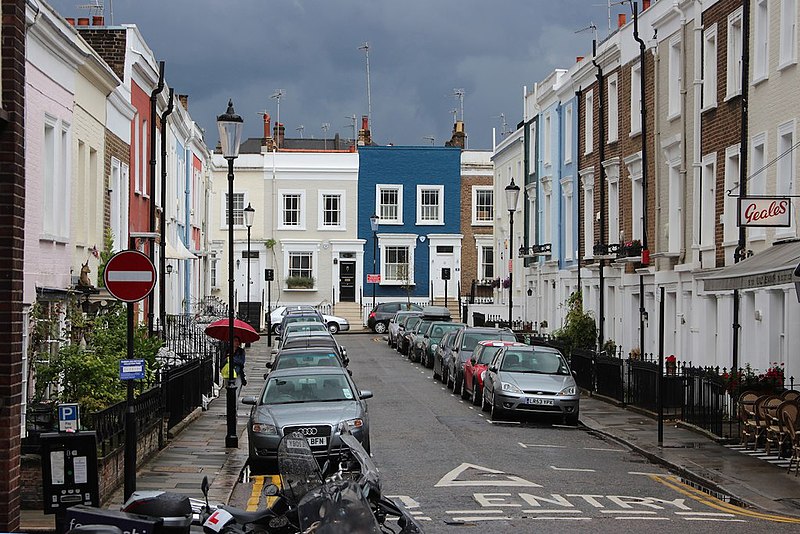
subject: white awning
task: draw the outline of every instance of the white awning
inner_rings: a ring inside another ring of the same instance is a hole
[[[197,259],[197,257],[190,252],[183,244],[180,240],[174,240],[167,238],[165,245],[165,258],[170,259],[184,260],[193,259]]]
[[[709,291],[742,290],[774,286],[792,283],[794,271],[800,261],[800,241],[795,240],[775,244],[771,247],[738,263],[696,274],[696,278],[704,280],[704,290]]]

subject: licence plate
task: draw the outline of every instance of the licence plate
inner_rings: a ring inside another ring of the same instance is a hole
[[[326,446],[327,444],[327,438],[325,437],[307,437],[307,439],[309,446]]]
[[[541,405],[550,406],[554,405],[554,400],[552,399],[530,398],[526,399],[527,404]]]

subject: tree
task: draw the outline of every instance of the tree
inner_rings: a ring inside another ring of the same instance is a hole
[[[594,317],[589,312],[584,312],[582,304],[582,293],[579,291],[574,291],[567,300],[568,310],[563,327],[554,332],[554,337],[565,344],[566,352],[570,352],[574,349],[594,350],[596,348],[597,330]]]

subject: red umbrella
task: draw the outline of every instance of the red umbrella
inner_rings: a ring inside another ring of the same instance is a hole
[[[230,320],[227,318],[210,323],[205,329],[205,334],[213,338],[224,341],[229,341],[230,325]],[[239,337],[242,343],[251,343],[260,339],[259,335],[248,323],[234,318],[234,336]]]

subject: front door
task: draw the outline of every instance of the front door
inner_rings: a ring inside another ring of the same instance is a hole
[[[455,247],[451,245],[434,245],[431,250],[430,268],[431,268],[430,278],[432,282],[433,298],[443,298],[445,295],[445,285],[447,285],[447,295],[449,299],[457,299],[457,294],[458,282],[460,275],[455,256]],[[445,280],[443,276],[443,269],[449,269],[449,280]]]
[[[347,302],[355,302],[356,284],[356,261],[344,261],[340,260],[340,301]]]

